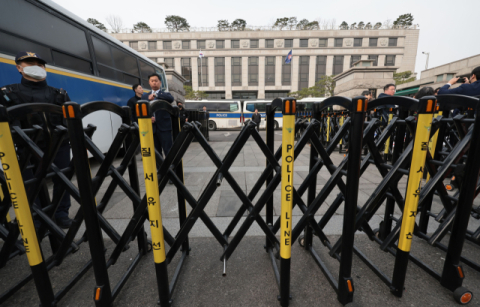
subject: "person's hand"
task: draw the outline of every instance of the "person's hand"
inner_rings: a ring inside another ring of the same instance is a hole
[[[186,122],[188,122],[188,118],[186,118]]]
[[[455,77],[453,78],[447,82],[449,83],[447,84],[453,85],[460,79],[459,77]]]
[[[464,84],[470,84],[470,82],[468,78],[466,77],[464,77],[464,81],[465,79]]]
[[[152,116],[151,121],[152,119],[152,123],[155,123],[155,117]]]
[[[155,98],[154,94],[150,94],[148,98],[149,100],[153,100]]]

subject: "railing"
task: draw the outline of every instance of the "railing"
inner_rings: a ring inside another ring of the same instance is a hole
[[[384,25],[379,27],[371,26],[348,28],[331,24],[329,25],[321,25],[317,27],[303,29],[294,27],[258,26],[247,26],[244,28],[225,28],[221,29],[217,27],[191,27],[187,30],[174,31],[173,29],[163,28],[145,28],[140,30],[136,30],[129,28],[121,29],[119,32],[108,29],[108,33],[116,34],[117,33],[152,33],[175,32],[228,32],[257,31],[309,31],[332,30],[384,30],[397,29],[412,30],[417,29],[419,25],[406,26]]]

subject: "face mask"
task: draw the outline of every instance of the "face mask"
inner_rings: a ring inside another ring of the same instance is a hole
[[[37,80],[41,80],[46,78],[47,74],[46,70],[40,67],[35,65],[36,66],[29,66],[23,67],[23,71],[25,74],[26,75],[32,78]]]

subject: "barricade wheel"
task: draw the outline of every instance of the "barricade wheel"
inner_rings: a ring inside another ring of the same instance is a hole
[[[209,121],[208,124],[208,128],[211,132],[212,131],[217,129],[216,123],[213,121]]]
[[[464,287],[459,287],[453,292],[453,296],[456,302],[462,305],[466,305],[466,304],[470,303],[473,297],[473,293]]]
[[[274,121],[274,130],[278,130],[279,129],[279,125],[277,121]]]
[[[299,237],[298,241],[301,247],[304,247],[305,245],[305,240],[304,235],[303,235]]]

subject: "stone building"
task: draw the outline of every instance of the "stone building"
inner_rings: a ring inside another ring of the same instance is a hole
[[[407,29],[304,30],[220,31],[207,31],[135,33],[123,33],[111,34],[116,38],[157,62],[172,67],[184,77],[187,85],[191,85],[193,89],[207,92],[210,99],[268,99],[285,95],[289,92],[312,86],[324,75],[338,75],[352,67],[354,63],[360,60],[371,59],[374,65],[380,67],[389,66],[398,68],[397,72],[414,70],[419,36],[419,30],[414,27]],[[291,49],[293,56],[291,64],[285,64],[285,58]],[[204,56],[201,62],[199,56],[200,50]]]
[[[435,89],[444,85],[455,76],[470,77],[472,70],[480,65],[480,54],[442,65],[425,70],[424,69],[421,73],[420,79],[412,82],[402,84],[397,87],[396,95],[413,95],[420,89],[427,86],[431,87]],[[458,82],[451,87],[453,88],[460,86]]]

